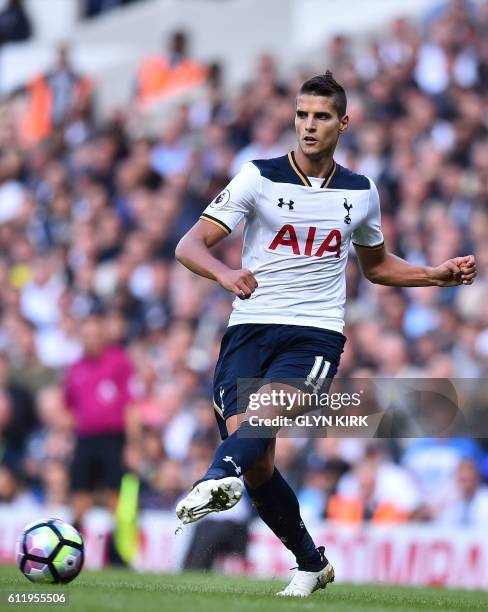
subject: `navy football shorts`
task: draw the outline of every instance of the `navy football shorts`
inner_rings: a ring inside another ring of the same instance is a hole
[[[223,337],[219,356],[214,375],[213,390],[213,398],[216,417],[222,439],[228,437],[226,419],[233,415],[245,412],[247,402],[239,401],[237,379],[266,379],[270,381],[289,380],[318,383],[322,392],[326,391],[338,368],[346,337],[338,332],[314,327],[278,324],[240,324],[229,327]],[[307,391],[317,391],[318,387]]]

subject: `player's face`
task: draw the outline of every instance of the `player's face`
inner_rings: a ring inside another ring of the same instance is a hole
[[[333,98],[308,94],[304,94],[297,97],[297,102],[295,118],[295,125],[298,143],[304,155],[312,159],[318,159],[326,155],[332,154],[336,146],[340,134],[347,129],[349,119],[347,115],[340,119],[335,108]]]

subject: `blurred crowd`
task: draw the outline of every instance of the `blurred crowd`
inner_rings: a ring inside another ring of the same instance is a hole
[[[115,9],[120,8],[132,3],[141,2],[141,0],[82,0],[81,5],[81,11],[83,16],[89,18],[97,17]]]
[[[71,502],[71,465],[78,437],[86,434],[76,409],[94,389],[76,373],[90,339],[85,320],[95,314],[102,354],[116,347],[127,373],[124,393],[116,385],[100,384],[101,403],[118,398],[125,417],[122,426],[92,415],[96,426],[87,433],[124,433],[123,466],[141,476],[140,507],[172,510],[180,495],[206,470],[218,441],[211,396],[213,370],[231,307],[231,296],[214,283],[191,274],[173,259],[177,241],[246,160],[282,155],[294,147],[293,118],[296,92],[304,80],[329,68],[347,91],[350,128],[340,141],[336,161],[375,180],[381,195],[384,233],[388,249],[415,264],[437,265],[449,257],[475,253],[479,275],[472,287],[399,289],[372,285],[362,277],[353,252],[348,265],[347,341],[338,376],[423,377],[484,379],[488,371],[488,3],[453,1],[426,15],[420,26],[400,17],[361,48],[347,36],[338,35],[293,74],[280,75],[278,58],[260,55],[244,87],[227,92],[222,65],[205,66],[206,79],[195,103],[175,104],[158,134],[148,135],[128,127],[134,100],[127,100],[127,108],[102,122],[93,111],[97,88],[71,66],[67,49],[61,51],[53,70],[34,85],[1,102],[0,147],[0,501],[20,506],[27,504],[63,505]],[[383,522],[419,520],[456,524],[488,524],[488,447],[483,440],[458,439],[376,440],[336,439],[295,440],[283,437],[277,445],[277,464],[299,493],[304,518]],[[219,257],[231,267],[240,268],[240,236],[238,230],[215,248]],[[178,33],[180,47],[166,64],[172,70],[191,56],[184,33]],[[28,110],[38,103],[48,124],[30,126]]]

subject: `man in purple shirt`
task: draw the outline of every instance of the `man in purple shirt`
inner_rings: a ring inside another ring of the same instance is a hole
[[[84,355],[68,369],[64,382],[65,402],[72,413],[77,440],[72,466],[71,475],[72,502],[75,524],[79,524],[85,512],[93,505],[94,501],[101,501],[114,512],[123,469],[122,457],[125,440],[125,410],[132,401],[131,384],[133,377],[133,369],[128,355],[123,347],[106,344],[104,322],[102,317],[93,315],[82,321],[81,332],[84,348]],[[95,494],[100,490],[100,500],[95,498]]]

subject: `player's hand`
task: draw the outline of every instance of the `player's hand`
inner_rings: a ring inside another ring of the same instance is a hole
[[[246,269],[237,270],[229,269],[224,272],[220,273],[216,281],[225,289],[231,292],[239,298],[243,300],[248,299],[258,286],[258,284],[254,276],[250,270]]]
[[[463,284],[468,285],[472,284],[477,273],[475,260],[473,254],[468,256],[452,258],[446,261],[432,270],[432,277],[436,285],[443,287],[455,286]]]

